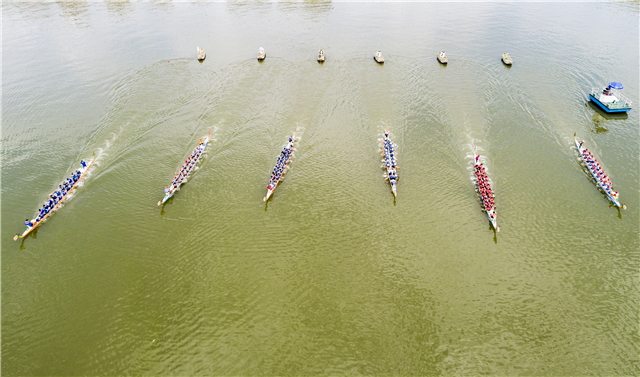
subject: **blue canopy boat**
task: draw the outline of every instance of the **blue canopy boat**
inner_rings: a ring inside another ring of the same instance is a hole
[[[605,89],[593,88],[589,95],[589,99],[595,103],[607,113],[618,113],[630,111],[632,102],[620,93],[618,90],[623,88],[622,84],[618,82],[611,82]]]

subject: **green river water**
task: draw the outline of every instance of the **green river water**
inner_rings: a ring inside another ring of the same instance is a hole
[[[640,261],[639,12],[638,2],[602,3],[77,3],[2,3],[2,122],[1,171],[2,375],[640,375],[639,274]],[[95,150],[96,162],[81,186],[60,209],[25,240],[11,241],[55,186]],[[614,208],[580,165],[573,141],[574,131],[603,164],[628,210]],[[156,206],[176,169],[209,129],[213,139],[195,174],[166,206]],[[495,191],[500,233],[494,233],[473,187],[472,162],[474,144],[485,162]],[[586,100],[589,90],[619,80],[634,107],[626,116],[607,116]],[[381,170],[379,144],[385,126],[390,128],[399,153],[398,196],[395,200]],[[295,128],[299,137],[291,168],[269,202],[262,201],[275,159]],[[450,64],[438,65],[436,53],[445,49]],[[196,45],[208,51],[204,62],[196,61]],[[384,66],[372,61],[376,49],[386,56]],[[507,68],[499,58],[508,51],[515,63]],[[326,50],[323,65],[314,59],[319,48]],[[258,63],[256,53],[262,45],[268,58]]]

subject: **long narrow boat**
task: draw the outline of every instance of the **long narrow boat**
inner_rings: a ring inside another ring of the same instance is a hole
[[[284,175],[288,169],[289,164],[291,161],[295,141],[295,137],[297,129],[297,126],[293,134],[289,139],[289,141],[281,153],[279,160],[283,162],[280,166],[282,167],[282,171],[278,174],[276,174],[279,166],[277,162],[272,175],[270,181],[267,187],[267,194],[262,200],[266,202],[274,192],[278,185],[282,180]]]
[[[619,203],[617,191],[613,192],[613,186],[611,182],[600,166],[597,160],[588,150],[589,149],[583,147],[584,141],[577,142],[576,133],[574,133],[574,142],[580,154],[580,158],[582,162],[587,168],[601,190],[606,194],[608,198],[616,207],[626,209],[626,205]],[[598,173],[598,168],[602,173]]]
[[[476,147],[474,147],[474,172],[476,176],[476,183],[478,191],[481,196],[483,208],[487,215],[494,229],[498,232],[501,231],[497,225],[497,215],[495,209],[495,205],[491,203],[493,193],[489,194],[481,190],[480,178],[484,178],[482,179],[485,180],[486,189],[491,190],[490,183],[488,182],[488,178],[484,172],[484,168],[483,164],[479,162],[479,155],[477,155]]]
[[[206,58],[206,54],[204,49],[200,49],[198,45],[197,48],[197,59],[200,61],[204,60]]]
[[[385,136],[382,145],[382,150],[381,155],[385,158],[382,160],[386,169],[387,173],[385,176],[385,180],[388,180],[391,186],[392,192],[394,196],[397,196],[397,182],[398,178],[397,171],[397,160],[396,162],[397,154],[396,146],[389,137],[390,130],[386,128],[385,132]]]
[[[181,185],[187,181],[189,176],[194,170],[199,160],[207,145],[210,140],[210,130],[207,136],[204,140],[200,139],[199,145],[195,148],[190,157],[193,156],[194,160],[187,165],[186,171],[181,174],[181,178],[175,178],[180,175],[180,170],[176,173],[170,187],[165,187],[165,195],[163,199],[157,203],[159,207],[162,203],[163,204],[173,196],[175,192],[179,190]]]
[[[14,241],[25,237],[35,229],[51,215],[66,199],[71,192],[76,188],[92,165],[94,161],[95,157],[95,153],[93,153],[91,161],[84,167],[76,170],[80,170],[80,176],[77,181],[73,182],[68,190],[57,203],[55,203],[48,213],[39,220],[37,222],[38,216],[31,221],[32,225],[27,227],[27,228],[22,234],[18,234],[14,237]],[[54,193],[50,194],[49,197],[56,192],[55,190]]]

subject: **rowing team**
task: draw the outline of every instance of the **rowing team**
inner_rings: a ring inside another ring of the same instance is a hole
[[[385,138],[383,146],[384,150],[387,169],[396,168],[397,166],[397,162],[393,152],[395,152],[393,144],[389,138],[388,139],[389,133],[385,131]]]
[[[25,224],[27,227],[31,227],[35,224],[39,222],[56,207],[73,187],[82,175],[81,170],[77,170],[72,173],[72,175],[63,182],[47,199],[45,203],[40,210],[36,218],[32,221],[26,218]],[[83,170],[87,166],[86,162],[82,160],[81,163]]]
[[[611,181],[605,173],[597,160],[586,147],[581,153],[581,155],[583,160],[592,173],[597,179],[601,187],[605,190],[608,195],[617,200],[619,196],[618,191],[613,191],[613,186]],[[580,147],[582,147],[583,141],[580,142]]]
[[[293,138],[289,136],[289,142],[286,147],[282,151],[280,156],[279,156],[271,176],[267,189],[270,190],[274,189],[284,173],[287,165],[292,153],[293,147]]]
[[[478,186],[482,199],[485,209],[489,214],[489,216],[494,220],[497,216],[494,209],[495,205],[494,200],[494,195],[491,189],[483,164],[477,162],[478,157],[476,157],[475,172],[478,182]]]
[[[199,139],[199,144],[185,161],[185,162],[180,168],[180,169],[173,179],[170,188],[166,187],[164,190],[166,194],[169,194],[175,190],[187,177],[192,168],[194,167],[202,153],[204,149],[203,139]]]

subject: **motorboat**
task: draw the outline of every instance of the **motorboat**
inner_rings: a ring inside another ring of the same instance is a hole
[[[513,63],[512,59],[508,53],[503,53],[501,58],[502,62],[506,65],[511,66]]]
[[[383,62],[384,64],[384,58],[381,52],[382,51],[376,51],[373,58],[374,58],[375,61],[382,64]]]
[[[595,103],[607,113],[622,113],[631,110],[631,101],[620,93],[619,90],[623,89],[622,83],[617,82],[611,82],[609,85],[602,89],[598,88],[593,88],[589,95],[589,99]]]
[[[440,51],[437,56],[437,60],[442,64],[446,64],[448,63],[448,59],[446,56],[445,51]]]

